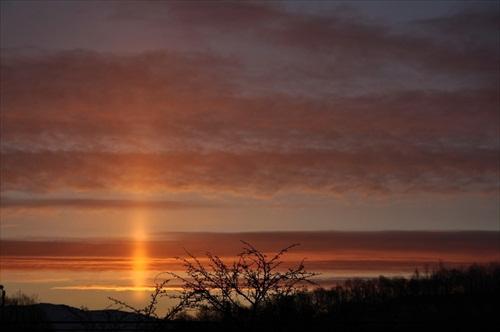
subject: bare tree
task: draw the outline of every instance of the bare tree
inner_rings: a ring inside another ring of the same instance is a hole
[[[161,317],[157,315],[156,311],[159,297],[166,296],[166,286],[170,280],[159,281],[158,278],[161,275],[157,275],[155,279],[155,291],[150,295],[151,299],[148,305],[144,308],[138,309],[128,304],[123,301],[110,297],[107,298],[109,299],[119,306],[118,310],[125,309],[132,311],[145,321],[155,321],[158,319],[166,320],[170,320],[178,314],[187,306],[185,302],[181,301],[176,305],[172,307],[167,311],[165,315]]]
[[[240,319],[245,318],[252,322],[257,318],[260,309],[278,298],[294,295],[305,289],[307,285],[317,285],[310,279],[319,274],[306,271],[303,259],[296,268],[282,269],[282,256],[298,244],[289,245],[270,258],[246,242],[242,241],[244,245],[243,250],[232,264],[228,265],[222,261],[219,257],[209,252],[205,253],[209,261],[205,266],[198,258],[187,251],[189,258],[175,257],[182,262],[186,270],[186,277],[178,274],[169,272],[167,273],[182,283],[182,291],[172,297],[180,300],[184,307],[211,310],[221,319],[226,320]]]

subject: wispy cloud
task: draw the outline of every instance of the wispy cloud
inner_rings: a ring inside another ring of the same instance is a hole
[[[244,191],[269,193],[290,189],[343,194],[348,191],[401,193],[410,192],[494,192],[498,186],[497,93],[488,87],[482,90],[458,90],[454,92],[395,92],[385,95],[350,98],[340,97],[312,99],[302,98],[296,99],[281,95],[253,100],[208,91],[200,86],[216,86],[220,84],[199,83],[188,89],[182,89],[182,78],[173,85],[167,82],[168,71],[160,78],[146,70],[151,76],[137,84],[138,76],[122,81],[121,76],[134,69],[134,59],[129,59],[130,66],[116,64],[118,73],[107,77],[95,68],[95,76],[88,79],[78,77],[78,71],[93,76],[89,63],[77,55],[58,70],[62,74],[47,82],[46,78],[26,70],[36,68],[44,75],[48,62],[59,63],[57,58],[16,65],[6,70],[5,84],[11,92],[3,90],[2,190],[55,191],[68,189],[85,190],[134,190],[141,188],[168,190]],[[98,66],[108,66],[107,60],[96,59]],[[25,83],[24,76],[31,76],[33,80]],[[23,80],[16,83],[8,78]],[[93,86],[79,87],[82,83]]]
[[[34,208],[66,208],[89,209],[161,209],[174,210],[187,209],[223,207],[220,203],[200,202],[153,200],[112,199],[73,198],[57,198],[27,199],[17,199],[4,196],[2,199],[2,208],[21,208],[25,209]]]

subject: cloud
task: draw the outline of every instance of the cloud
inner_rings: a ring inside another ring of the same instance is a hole
[[[342,6],[333,6],[327,3],[308,7],[308,13],[290,11],[286,6],[262,4],[229,4],[223,3],[201,6],[188,3],[173,3],[168,6],[154,5],[155,14],[144,12],[149,6],[141,7],[145,18],[161,15],[166,22],[174,22],[186,30],[204,35],[200,31],[215,31],[209,37],[225,35],[232,42],[245,50],[244,44],[234,40],[244,38],[245,43],[252,45],[259,43],[288,53],[286,58],[294,58],[290,53],[301,52],[309,61],[319,61],[323,70],[325,66],[336,69],[336,73],[343,73],[343,79],[352,79],[347,75],[388,75],[387,68],[395,71],[400,63],[435,76],[442,74],[458,77],[467,74],[487,76],[491,84],[498,84],[495,79],[494,68],[498,68],[499,53],[497,47],[499,18],[497,5],[481,8],[474,8],[448,16],[408,23],[407,25],[391,26],[389,22],[373,21],[360,10],[342,10]],[[282,57],[284,63],[289,60]]]
[[[298,264],[303,258],[307,258],[306,266],[309,270],[343,274],[347,271],[395,271],[411,273],[414,269],[423,267],[426,263],[435,264],[440,261],[454,265],[477,263],[485,263],[498,260],[499,237],[497,231],[483,232],[478,231],[452,232],[266,232],[244,233],[171,233],[159,234],[147,241],[139,242],[125,239],[51,240],[2,240],[2,264],[7,270],[38,269],[50,269],[73,270],[76,264],[82,269],[92,271],[134,270],[135,246],[140,245],[144,254],[141,259],[148,270],[157,273],[162,271],[183,270],[182,265],[174,257],[187,257],[186,250],[203,260],[207,251],[226,260],[233,260],[242,249],[243,245],[240,240],[247,241],[260,251],[269,255],[275,254],[288,245],[301,243],[285,255],[284,259],[288,265]]]
[[[30,192],[56,192],[63,189],[83,191],[98,191],[119,190],[136,192],[149,191],[165,191],[222,192],[238,194],[268,195],[287,190],[336,194],[355,192],[367,194],[397,194],[430,192],[446,194],[469,193],[494,193],[497,187],[496,158],[490,151],[471,151],[466,155],[461,151],[440,152],[420,151],[418,155],[403,151],[371,150],[367,149],[354,152],[310,150],[286,153],[258,152],[235,153],[217,152],[193,154],[187,153],[165,153],[159,154],[125,153],[120,154],[104,153],[74,153],[68,152],[48,153],[7,153],[2,157],[3,190],[20,190]]]
[[[414,22],[403,33],[388,24],[364,21],[363,17],[300,15],[281,7],[258,4],[210,4],[211,15],[207,15],[200,7],[182,3],[141,5],[140,10],[131,15],[136,4],[118,4],[118,10],[110,19],[145,20],[154,16],[157,24],[167,18],[180,30],[191,28],[191,33],[214,44],[223,31],[233,31],[221,45],[197,51],[171,48],[132,55],[119,55],[80,50],[44,53],[24,57],[3,52],[1,76],[2,86],[2,191],[48,192],[79,191],[164,191],[213,192],[229,194],[268,195],[288,191],[310,192],[332,195],[348,194],[399,196],[430,193],[449,194],[493,194],[498,190],[499,144],[498,49],[489,45],[498,32],[492,28],[499,17],[484,11]],[[243,48],[231,47],[235,36],[246,42]],[[464,36],[460,23],[472,29]],[[229,15],[235,20],[219,20]],[[469,38],[480,34],[481,40]],[[80,204],[68,201],[59,204]],[[192,21],[188,27],[184,18]]]
[[[32,199],[17,199],[4,196],[2,199],[2,209],[9,208],[21,208],[25,209],[30,208],[55,208],[88,209],[136,209],[140,208],[147,209],[166,209],[171,210],[188,209],[222,207],[222,205],[213,203],[188,201],[143,200],[121,199],[106,199],[84,198],[54,198]]]
[[[153,286],[130,286],[108,285],[77,285],[75,286],[60,286],[52,287],[52,289],[57,290],[90,290],[111,291],[115,291],[119,292],[124,291],[147,291],[154,292],[157,288]],[[163,289],[174,290],[181,290],[183,288],[166,285]]]

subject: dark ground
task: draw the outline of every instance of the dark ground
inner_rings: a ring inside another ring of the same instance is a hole
[[[158,321],[145,323],[137,315],[113,310],[87,311],[60,305],[40,304],[25,306],[7,306],[2,309],[0,326],[2,332],[11,331],[173,331],[199,332],[204,331],[284,331],[297,332],[310,331],[497,331],[500,326],[500,299],[494,294],[471,295],[463,294],[455,294],[446,296],[403,297],[380,303],[365,303],[347,304],[340,308],[335,315],[326,315],[305,321],[298,317],[281,322],[277,321],[255,322],[252,327],[250,323],[238,322],[177,321],[165,322]]]

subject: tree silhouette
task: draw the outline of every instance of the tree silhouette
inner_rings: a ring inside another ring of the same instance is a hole
[[[241,241],[244,245],[242,252],[237,255],[237,260],[229,265],[222,261],[219,257],[209,252],[205,253],[209,261],[205,266],[198,258],[187,251],[189,258],[175,257],[182,262],[186,270],[186,277],[170,272],[166,273],[182,283],[182,292],[171,297],[179,299],[184,306],[213,312],[218,319],[225,320],[245,320],[254,322],[263,308],[270,305],[278,299],[296,295],[308,285],[317,285],[310,279],[319,274],[306,271],[303,259],[296,268],[282,269],[282,256],[299,244],[291,245],[279,251],[276,255],[269,257],[245,241]]]

